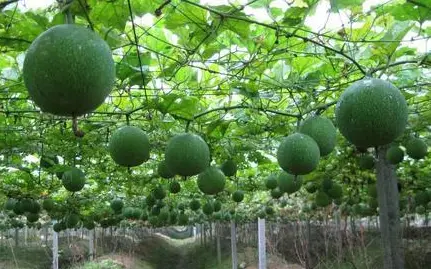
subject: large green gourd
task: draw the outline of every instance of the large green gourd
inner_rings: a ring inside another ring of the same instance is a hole
[[[354,83],[346,89],[340,97],[336,106],[335,114],[338,127],[342,135],[355,146],[364,148],[381,146],[391,143],[403,133],[407,124],[408,110],[406,100],[399,90],[395,86],[388,82],[380,79],[372,78],[366,78]]]
[[[321,116],[314,116],[308,118],[304,121],[300,127],[299,132],[300,132],[309,136],[315,140],[319,147],[320,152],[320,156],[325,156],[329,154],[334,150],[336,143],[336,129],[333,124],[332,121],[325,117]]]
[[[193,176],[199,174],[209,167],[210,161],[210,151],[206,142],[198,135],[189,133],[182,133],[184,134],[179,134],[173,137],[168,141],[165,153],[165,158],[166,164],[169,170],[178,175],[185,176]]]
[[[133,126],[123,126],[114,131],[114,132],[110,138],[109,143],[109,149],[110,155],[114,161],[116,163],[121,166],[129,167],[133,167],[138,166],[149,160],[150,154],[150,142],[148,137],[146,133],[141,129],[137,127]]]
[[[102,104],[113,88],[116,76],[115,65],[110,48],[106,42],[97,34],[86,27],[74,24],[63,24],[52,27],[38,36],[31,44],[26,54],[23,66],[23,76],[25,85],[32,100],[44,112],[62,116],[79,116],[91,112]]]
[[[307,135],[300,133],[295,133],[283,138],[285,139],[281,142],[277,151],[277,158],[279,166],[285,171],[291,174],[296,175],[304,175],[309,173],[316,169],[318,165],[320,158],[320,150],[318,145],[313,138]]]

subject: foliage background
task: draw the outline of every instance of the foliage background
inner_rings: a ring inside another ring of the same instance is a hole
[[[169,137],[186,130],[200,134],[210,146],[214,163],[218,165],[231,156],[239,163],[240,170],[220,198],[228,201],[230,192],[238,188],[246,191],[246,201],[240,205],[228,204],[227,208],[237,207],[244,213],[270,200],[264,185],[265,177],[279,169],[274,157],[280,139],[295,131],[300,121],[317,112],[334,120],[334,106],[339,96],[347,86],[368,74],[389,80],[401,90],[409,103],[410,111],[408,130],[399,142],[410,136],[421,136],[429,143],[431,55],[429,51],[431,4],[426,0],[391,0],[365,5],[363,0],[318,1],[314,0],[273,1],[269,0],[233,1],[219,5],[214,1],[178,0],[169,1],[153,0],[117,0],[113,1],[75,0],[71,6],[77,22],[92,28],[102,36],[112,48],[117,70],[116,87],[105,103],[94,112],[80,119],[79,125],[87,134],[81,139],[72,134],[70,120],[41,113],[28,98],[22,79],[22,64],[26,50],[36,36],[54,25],[63,23],[64,17],[57,2],[44,9],[22,9],[14,3],[8,5],[0,4],[3,9],[0,15],[0,135],[1,187],[3,196],[53,197],[59,201],[78,201],[83,212],[89,212],[118,196],[126,198],[130,204],[138,203],[158,184],[168,182],[158,178],[155,172]],[[321,161],[318,170],[309,176],[306,181],[319,180],[324,173],[342,184],[345,195],[359,197],[359,202],[366,200],[366,183],[375,179],[371,173],[358,170],[356,162],[357,152],[339,135],[336,151]],[[146,164],[128,171],[114,164],[107,151],[107,140],[114,129],[127,123],[141,127],[149,134],[152,143],[151,158]],[[73,196],[65,191],[56,177],[39,168],[38,158],[47,151],[61,155],[62,161],[60,166],[74,164],[82,168],[87,176],[87,184],[82,191]],[[404,197],[419,191],[431,187],[429,179],[429,159],[418,161],[407,159],[398,169]],[[180,194],[168,196],[168,201],[173,204],[195,197],[202,198],[193,179],[181,182],[183,190]],[[304,189],[287,200],[293,208],[313,199]]]

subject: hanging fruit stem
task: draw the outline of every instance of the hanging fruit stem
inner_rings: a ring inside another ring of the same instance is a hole
[[[72,127],[73,133],[74,133],[76,137],[80,137],[80,138],[84,136],[86,134],[81,130],[79,129],[78,125],[78,121],[76,116],[73,116],[72,121]]]

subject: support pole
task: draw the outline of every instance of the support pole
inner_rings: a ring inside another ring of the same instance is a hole
[[[237,269],[238,267],[237,251],[236,232],[236,225],[234,220],[231,220],[231,239],[232,265],[232,269]]]
[[[59,268],[58,265],[58,233],[53,230],[53,239],[52,248],[53,256],[52,254],[53,260],[52,267],[53,269],[57,269]],[[57,222],[55,221],[52,223],[54,224]]]
[[[258,218],[258,247],[259,265],[258,269],[265,269],[267,268],[266,261],[266,240],[265,229],[266,231],[265,223],[265,219]]]
[[[90,260],[93,260],[94,258],[94,229],[90,230],[89,231],[89,256]]]

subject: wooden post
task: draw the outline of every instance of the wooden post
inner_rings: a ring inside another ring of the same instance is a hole
[[[88,231],[89,233],[89,256],[90,260],[93,260],[94,258],[94,229]]]
[[[266,269],[266,246],[265,223],[265,219],[258,218],[258,243],[259,267],[257,268],[262,269]]]
[[[24,245],[28,246],[27,245],[28,237],[28,229],[27,225],[25,225],[24,230]]]
[[[216,240],[217,256],[217,260],[219,267],[221,264],[221,252],[220,235],[220,224],[218,221],[216,224],[216,232],[215,230],[216,236]]]
[[[237,247],[236,236],[236,225],[234,220],[231,220],[231,246],[232,264],[232,269],[237,269],[238,267]]]
[[[56,269],[60,268],[58,266],[58,233],[53,230],[53,237],[52,252],[53,256],[52,269]],[[52,223],[54,224],[57,222],[55,221]]]
[[[15,228],[15,245],[16,247],[19,246],[19,229],[17,228]]]

